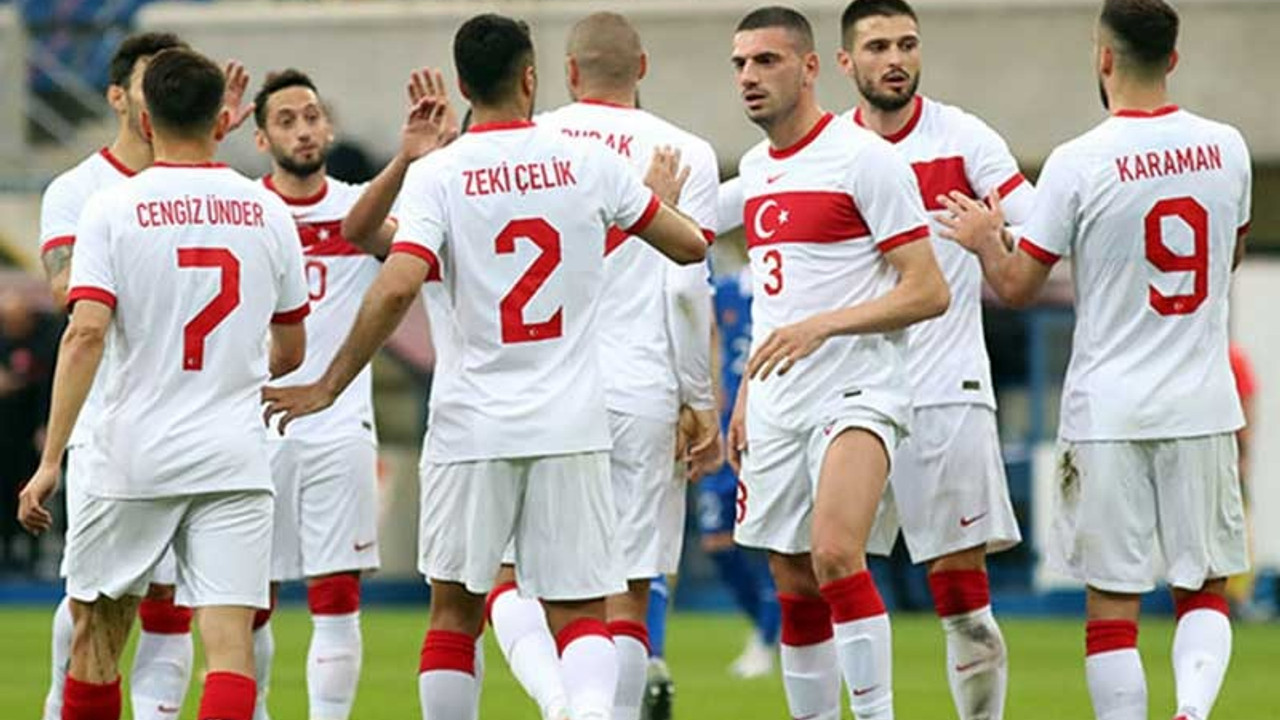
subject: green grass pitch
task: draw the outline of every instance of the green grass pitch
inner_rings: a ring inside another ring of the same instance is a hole
[[[675,715],[682,720],[788,718],[780,681],[776,676],[754,681],[734,681],[725,668],[740,649],[746,633],[746,623],[731,615],[674,614],[669,630],[668,659],[677,682]],[[1006,619],[1002,623],[1011,655],[1011,686],[1006,718],[1013,720],[1081,720],[1091,717],[1083,673],[1083,630],[1079,621]],[[417,658],[425,622],[425,611],[373,607],[364,614],[365,661],[354,720],[407,720],[420,717],[416,680]],[[942,634],[934,617],[901,615],[893,617],[896,715],[906,720],[947,720],[954,717],[944,672]],[[0,715],[6,720],[37,720],[47,684],[49,609],[0,609]],[[1214,720],[1265,720],[1280,717],[1280,625],[1237,625],[1233,661],[1214,715]],[[269,707],[274,720],[307,720],[304,663],[310,623],[303,608],[291,607],[277,612],[274,620],[277,654]],[[1168,653],[1174,629],[1170,620],[1162,618],[1143,623],[1140,642],[1148,677],[1152,719],[1163,720],[1172,717],[1174,698]],[[537,719],[536,710],[511,677],[491,640],[486,653],[487,674],[480,717],[495,720]],[[194,720],[199,681],[194,682],[182,718]]]

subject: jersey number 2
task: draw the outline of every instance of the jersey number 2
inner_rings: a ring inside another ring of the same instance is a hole
[[[1147,260],[1157,269],[1166,273],[1181,273],[1190,272],[1194,274],[1193,289],[1190,294],[1176,295],[1164,295],[1153,285],[1149,285],[1149,303],[1156,312],[1164,316],[1192,314],[1201,306],[1208,296],[1208,215],[1205,207],[1190,196],[1159,200],[1145,216],[1145,247]],[[1175,254],[1165,243],[1162,223],[1165,218],[1176,218],[1187,225],[1193,233],[1193,252],[1189,255]]]
[[[183,268],[207,268],[220,270],[220,286],[218,294],[183,327],[183,369],[189,371],[202,371],[206,338],[240,303],[240,264],[235,255],[225,248],[178,248],[178,267]]]
[[[561,238],[557,230],[540,217],[511,220],[495,238],[495,252],[500,255],[515,253],[517,240],[524,238],[535,244],[542,251],[500,302],[501,335],[504,344],[541,341],[561,337],[563,330],[563,308],[558,308],[549,319],[539,322],[527,322],[524,317],[524,308],[561,263]]]

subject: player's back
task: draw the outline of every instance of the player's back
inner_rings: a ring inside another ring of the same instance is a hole
[[[1064,390],[1062,437],[1071,440],[1103,440],[1183,437],[1230,431],[1243,423],[1228,364],[1228,318],[1230,281],[1238,236],[1248,224],[1250,177],[1248,151],[1237,130],[1171,106],[1151,113],[1122,113],[1055,151],[1042,176],[1049,185],[1036,202],[1056,203],[1075,232],[1066,251],[1073,256],[1077,317],[1072,359]],[[1054,257],[1037,246],[1038,227],[1027,227],[1031,252]]]
[[[160,163],[133,179],[93,198],[80,229],[107,242],[90,245],[81,237],[75,263],[86,262],[109,288],[106,297],[73,268],[73,299],[103,299],[114,294],[115,316],[111,327],[117,359],[106,381],[105,412],[95,437],[108,463],[93,489],[99,494],[119,497],[172,495],[270,487],[259,395],[268,378],[267,335],[270,323],[292,321],[306,314],[307,300],[298,257],[296,233],[283,203],[248,179],[222,166],[171,166]],[[280,289],[292,271],[296,298],[282,298]],[[286,301],[291,312],[278,312]]]
[[[447,339],[437,360],[425,457],[434,462],[457,462],[487,458],[529,457],[608,449],[610,445],[599,359],[596,317],[603,276],[605,228],[622,218],[625,226],[645,225],[658,208],[657,199],[607,150],[592,143],[575,143],[552,129],[523,122],[475,126],[453,144],[415,164],[404,186],[401,230],[393,249],[422,255],[439,268],[448,307],[447,325],[433,312],[433,337]]]

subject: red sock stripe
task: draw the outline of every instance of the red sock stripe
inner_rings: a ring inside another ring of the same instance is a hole
[[[612,642],[612,633],[604,621],[594,618],[578,618],[564,627],[555,637],[558,654],[562,655],[573,642],[588,636],[601,636]]]
[[[650,652],[650,642],[647,627],[643,624],[632,621],[619,620],[617,621],[610,621],[607,625],[610,635],[616,638],[623,636],[630,637],[638,641],[645,647],[646,653]]]
[[[442,630],[429,630],[424,639],[420,657],[419,673],[440,670],[450,670],[475,675],[475,637],[469,634]]]
[[[256,682],[254,678],[236,673],[221,671],[210,672],[205,676],[204,689],[200,703],[198,718],[202,720],[252,720],[256,697]]]
[[[778,594],[781,611],[781,643],[795,647],[813,645],[830,640],[834,635],[830,608],[826,601],[820,598],[788,594]]]
[[[820,593],[830,607],[832,619],[837,624],[885,614],[886,609],[869,571],[865,570],[826,584],[820,588]]]
[[[946,617],[968,613],[990,605],[990,597],[988,577],[986,572],[979,570],[955,570],[929,574],[928,579],[938,617]]]
[[[1176,602],[1176,615],[1179,620],[1187,613],[1196,610],[1215,610],[1226,616],[1230,616],[1228,600],[1221,595],[1202,591],[1191,594]]]
[[[143,599],[139,605],[138,613],[143,631],[155,634],[185,634],[190,633],[193,614],[192,608],[176,606],[172,600],[165,600]]]
[[[1086,623],[1086,654],[1091,655],[1125,649],[1136,648],[1137,644],[1138,627],[1136,622],[1124,620],[1093,620]]]
[[[500,596],[506,592],[517,591],[519,586],[514,582],[510,582],[500,584],[493,588],[488,595],[486,599],[485,614],[485,618],[492,624],[492,610],[495,603]]]
[[[314,615],[346,615],[358,612],[360,605],[360,577],[358,573],[347,573],[345,574],[328,576],[309,583],[307,593],[310,612]]]
[[[64,687],[62,717],[71,720],[120,720],[122,703],[119,677],[113,683],[99,684],[83,682],[67,675]]]

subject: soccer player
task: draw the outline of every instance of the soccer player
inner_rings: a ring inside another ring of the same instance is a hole
[[[604,283],[610,290],[600,298],[599,328],[611,443],[610,472],[618,516],[617,539],[627,577],[627,591],[608,597],[608,625],[618,652],[619,678],[613,716],[617,720],[638,720],[644,699],[650,647],[646,618],[651,579],[677,572],[682,544],[686,491],[684,474],[676,472],[677,422],[682,405],[691,409],[696,426],[691,454],[719,454],[714,392],[710,368],[711,303],[705,262],[682,267],[664,258],[660,252],[615,227],[604,238]],[[714,236],[719,167],[711,144],[637,106],[637,87],[647,72],[648,58],[633,26],[618,13],[598,12],[579,20],[569,31],[566,61],[569,91],[575,102],[536,118],[539,125],[559,132],[574,142],[600,144],[626,161],[636,177],[642,179],[656,147],[676,147],[688,168],[688,179],[679,198],[678,208],[699,225],[708,243]],[[537,600],[519,597],[509,569],[489,597],[490,619],[508,664],[547,717],[556,717],[563,707],[563,690],[554,672],[554,645]]]
[[[297,367],[304,355],[307,294],[297,233],[283,203],[255,183],[211,160],[231,118],[223,109],[224,75],[214,63],[188,49],[170,48],[152,56],[142,79],[145,105],[139,124],[154,144],[153,167],[92,197],[81,214],[67,301],[74,306],[56,370],[49,434],[40,468],[21,494],[21,520],[31,532],[47,531],[53,518],[43,505],[57,488],[63,452],[111,336],[114,350],[101,418],[88,445],[86,503],[67,540],[67,588],[73,604],[74,636],[62,710],[65,720],[118,718],[121,701],[117,665],[141,595],[159,558],[172,545],[177,559],[177,603],[195,608],[205,648],[206,673],[199,717],[223,720],[247,720],[252,717],[255,689],[250,627],[255,608],[267,607],[272,504],[265,430],[257,424],[261,389],[270,374],[279,376]]]
[[[306,667],[309,715],[312,720],[346,720],[350,714],[360,674],[362,644],[359,613],[361,573],[378,569],[376,455],[371,368],[365,368],[327,411],[295,423],[287,436],[271,442],[272,471],[276,486],[272,582],[306,578],[313,626]],[[364,293],[376,277],[380,263],[370,252],[385,255],[396,224],[390,220],[361,247],[351,243],[342,232],[342,222],[362,188],[326,176],[326,159],[333,140],[333,127],[313,81],[301,71],[290,69],[268,75],[255,99],[256,145],[272,158],[272,170],[261,182],[287,203],[301,238],[312,311],[306,321],[309,351],[303,365],[280,382],[308,382],[320,377],[354,320]],[[254,641],[258,688],[257,720],[268,718],[265,702],[274,648],[268,610],[254,616]]]
[[[473,104],[473,124],[459,140],[413,164],[404,180],[396,241],[344,345],[319,382],[267,391],[268,414],[280,413],[284,430],[294,417],[326,407],[366,363],[429,278],[443,282],[431,328],[439,356],[422,467],[421,568],[432,585],[431,625],[423,644],[418,685],[425,719],[470,720],[475,711],[475,640],[483,625],[485,602],[509,539],[514,539],[520,590],[543,601],[560,653],[560,666],[572,718],[608,718],[613,704],[619,662],[605,621],[604,597],[623,590],[625,574],[614,547],[615,510],[608,472],[609,436],[595,310],[603,287],[605,230],[613,224],[646,240],[676,262],[695,263],[705,257],[706,245],[697,224],[662,203],[618,156],[596,143],[580,143],[529,121],[536,87],[533,48],[526,25],[488,13],[468,20],[455,35],[454,56],[463,95]],[[678,196],[681,183],[672,154],[662,154],[647,179],[667,197]]]
[[[1177,64],[1178,15],[1164,0],[1105,0],[1097,27],[1095,59],[1103,101],[1112,116],[1090,131],[1054,149],[1042,170],[1035,204],[1016,246],[1004,226],[997,193],[984,204],[954,192],[947,198],[949,235],[979,256],[985,277],[1004,300],[1020,306],[1033,300],[1058,259],[1071,257],[1077,317],[1071,357],[1063,391],[1060,439],[1064,443],[1050,564],[1087,583],[1086,677],[1096,717],[1107,720],[1148,718],[1146,681],[1136,642],[1141,594],[1154,588],[1153,545],[1160,544],[1178,615],[1172,653],[1179,720],[1207,719],[1229,664],[1231,637],[1224,578],[1249,567],[1234,434],[1244,423],[1228,360],[1228,313],[1231,272],[1241,255],[1250,212],[1251,175],[1248,151],[1239,131],[1168,104],[1167,77]]]
[[[43,193],[41,217],[41,256],[56,303],[64,307],[78,220],[90,197],[98,191],[117,185],[152,164],[153,150],[139,120],[144,108],[142,79],[151,56],[165,49],[186,46],[178,37],[167,33],[142,33],[125,38],[109,62],[107,100],[117,115],[117,131],[114,141],[56,178]],[[172,718],[181,708],[191,674],[193,652],[190,631],[191,609],[174,605],[175,559],[170,551],[155,568],[148,594],[139,606],[141,630],[130,675],[131,698],[135,717],[141,720]],[[88,468],[82,460],[89,452],[82,449],[91,439],[104,403],[104,382],[92,386],[67,447],[66,496],[68,534],[77,523],[84,507]],[[44,708],[44,720],[56,720],[61,717],[61,706],[73,629],[69,599],[65,596],[55,611],[52,638],[52,680]],[[231,129],[243,122],[250,110],[239,105],[248,80],[242,67],[233,62],[227,66],[228,106],[233,111]],[[109,339],[104,364],[108,364],[111,353]],[[66,575],[66,557],[60,573]]]
[[[767,549],[782,608],[782,663],[784,684],[792,717],[838,718],[841,674],[848,685],[853,712],[863,720],[893,717],[889,618],[865,564],[866,542],[898,442],[907,432],[911,397],[902,328],[945,312],[950,296],[929,242],[928,222],[911,169],[884,139],[820,109],[815,96],[818,65],[810,23],[793,9],[767,6],[745,16],[734,35],[732,58],[738,89],[748,116],[768,137],[741,158],[740,175],[753,283],[753,346],[730,426],[730,459],[742,468],[743,493],[734,537],[739,544]]]

